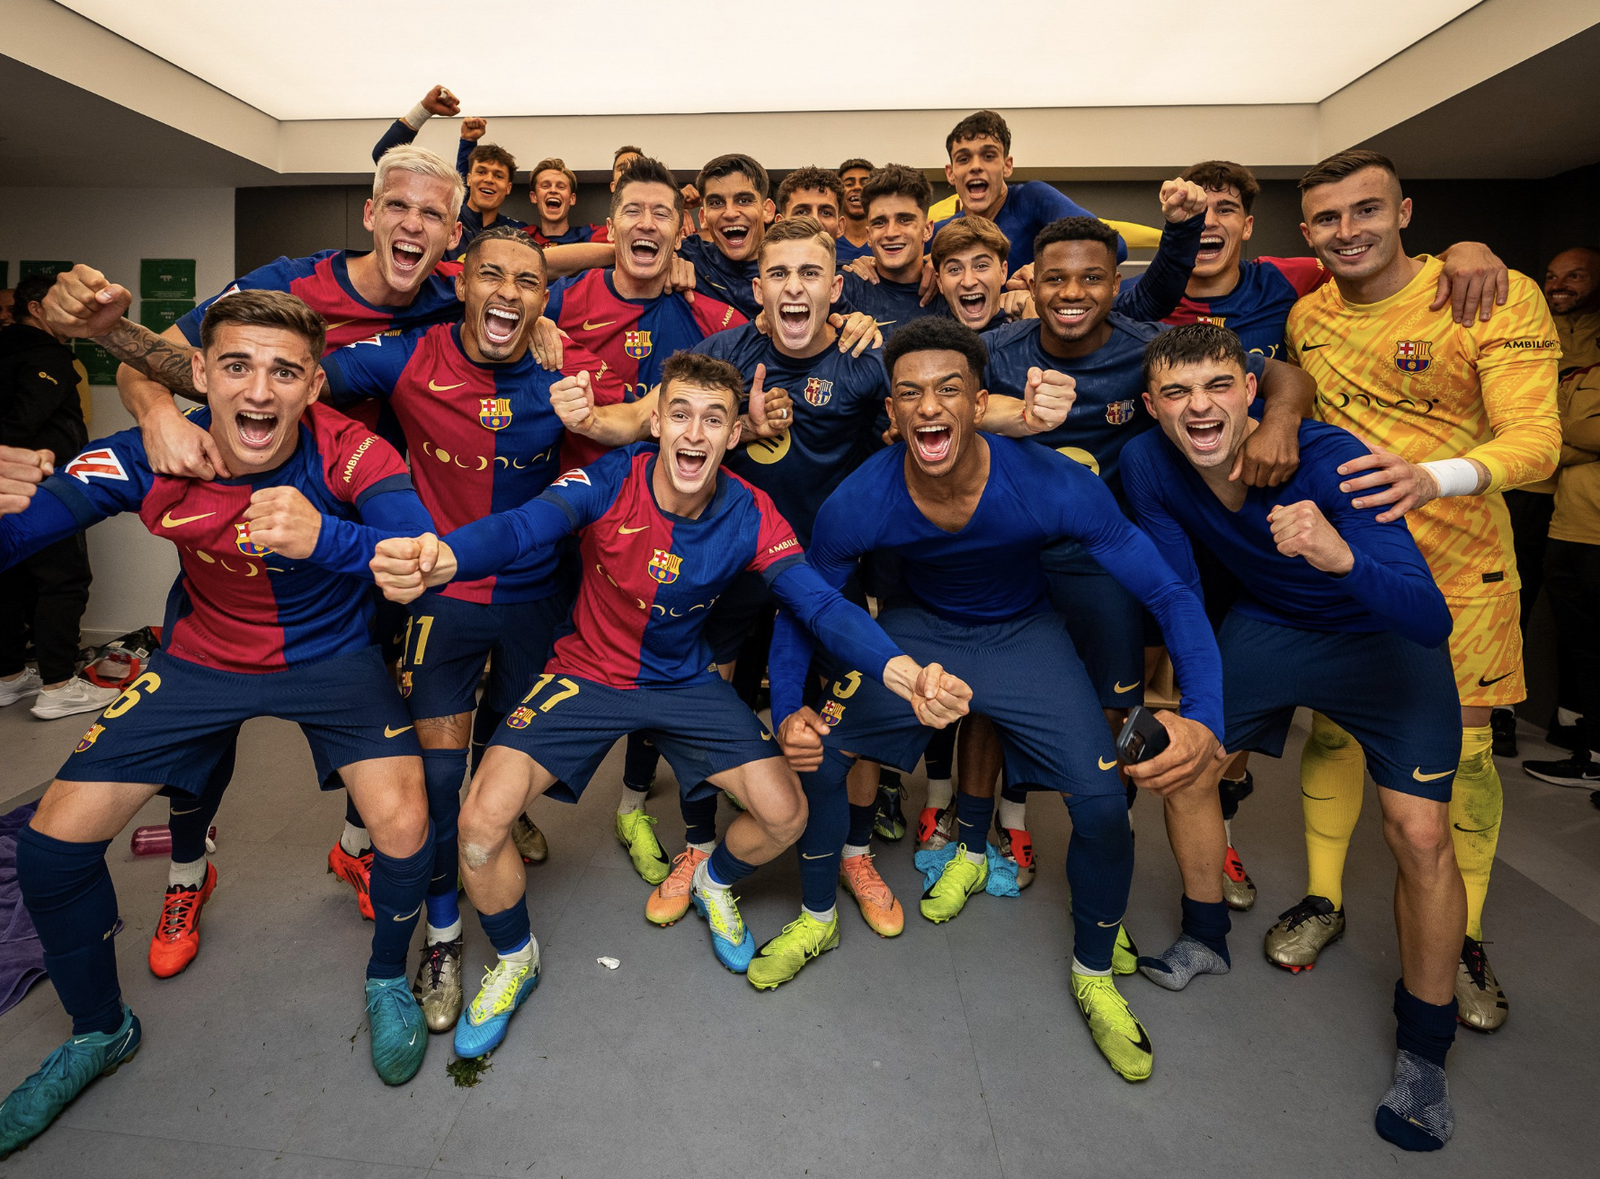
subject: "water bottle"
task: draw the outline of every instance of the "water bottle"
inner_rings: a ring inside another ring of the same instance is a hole
[[[130,848],[133,855],[138,856],[171,855],[171,832],[166,824],[140,826],[135,829],[131,837]],[[212,825],[208,831],[206,841],[206,850],[208,854],[215,853],[216,826]]]

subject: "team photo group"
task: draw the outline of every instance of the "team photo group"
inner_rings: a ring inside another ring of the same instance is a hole
[[[172,862],[147,965],[170,979],[201,953],[203,912],[220,879],[206,847],[246,720],[275,716],[302,729],[321,789],[346,792],[346,822],[326,858],[373,931],[362,987],[372,1066],[387,1085],[410,1082],[428,1054],[513,1054],[542,970],[526,868],[550,855],[540,809],[602,791],[651,924],[695,919],[710,942],[704,986],[803,987],[843,937],[901,935],[907,921],[952,922],[978,893],[1017,896],[1038,874],[1026,808],[1066,803],[1071,930],[1038,924],[1071,963],[1057,1000],[1121,1082],[1152,1077],[1155,1045],[1137,1013],[1187,986],[1229,987],[1231,914],[1257,902],[1245,862],[1251,754],[1299,758],[1308,885],[1265,935],[1266,958],[1298,973],[1345,932],[1344,863],[1371,775],[1394,870],[1393,1085],[1373,1096],[1375,1132],[1403,1151],[1439,1150],[1456,1128],[1446,1064],[1458,1027],[1492,1033],[1511,1008],[1485,952],[1484,910],[1503,809],[1491,714],[1525,699],[1518,573],[1505,491],[1550,478],[1563,458],[1559,302],[1477,242],[1408,254],[1405,163],[1359,148],[1325,158],[1298,178],[1303,257],[1244,259],[1260,184],[1244,165],[1209,159],[1150,189],[1148,225],[1102,220],[1046,182],[1014,180],[1011,128],[992,110],[961,118],[945,140],[947,201],[918,168],[856,158],[772,177],[747,154],[717,155],[687,182],[638,145],[616,151],[604,223],[577,224],[578,177],[558,158],[532,167],[530,224],[504,212],[520,167],[478,118],[463,119],[454,161],[413,143],[426,120],[460,118],[456,96],[437,86],[375,145],[366,253],[334,248],[245,273],[160,334],[129,319],[132,277],[79,264],[18,285],[16,315],[110,351],[133,428],[56,451],[0,446],[0,569],[126,512],[178,550],[158,652],[91,723],[16,838],[16,878],[73,1034],[0,1103],[0,1157],[38,1137],[82,1090],[135,1055],[144,1031],[119,987],[109,843],[158,794],[168,805]],[[1161,949],[1124,924],[1134,879],[1132,807],[1160,807],[1182,885],[1180,937]],[[799,865],[793,918],[779,930],[746,925],[737,892],[780,856]],[[685,843],[664,846],[647,806],[664,760],[677,787]],[[873,839],[916,861],[922,895],[898,898],[874,862]],[[0,676],[4,703],[41,690],[36,674]],[[918,810],[901,781],[922,766],[929,786]],[[1310,737],[1286,750],[1297,708],[1310,710]],[[623,741],[621,780],[600,764]]]

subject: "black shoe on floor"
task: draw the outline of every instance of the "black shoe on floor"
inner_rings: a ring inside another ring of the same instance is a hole
[[[1528,761],[1523,763],[1523,770],[1536,779],[1559,786],[1573,788],[1588,788],[1600,786],[1600,765],[1585,757],[1575,757],[1557,761]]]
[[[1518,754],[1516,714],[1511,710],[1504,708],[1495,708],[1491,714],[1492,753],[1497,757],[1515,758]]]

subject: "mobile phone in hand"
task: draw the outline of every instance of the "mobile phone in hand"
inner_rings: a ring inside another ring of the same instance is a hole
[[[1126,764],[1134,764],[1152,759],[1167,749],[1170,743],[1170,736],[1166,728],[1154,714],[1141,705],[1137,705],[1131,710],[1115,742],[1118,758]]]

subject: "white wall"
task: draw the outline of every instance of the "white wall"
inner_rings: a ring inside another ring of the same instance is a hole
[[[9,284],[16,284],[21,259],[69,259],[96,267],[137,293],[141,258],[195,258],[198,296],[205,297],[223,288],[234,276],[234,196],[233,189],[100,189],[0,188],[0,258],[9,259]],[[99,524],[88,533],[95,579],[82,627],[88,639],[98,640],[161,621],[166,595],[179,567],[173,546],[150,536],[136,517],[126,515]],[[93,388],[92,440],[132,425],[112,386]],[[138,315],[137,297],[131,314]]]

